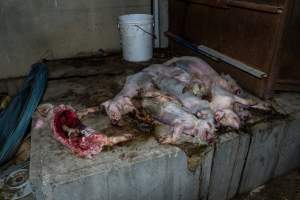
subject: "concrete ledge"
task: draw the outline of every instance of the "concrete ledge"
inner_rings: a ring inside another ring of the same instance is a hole
[[[85,159],[81,159],[68,152],[67,149],[52,138],[50,127],[43,129],[32,131],[32,144],[31,154],[30,177],[38,199],[143,199],[198,199],[199,177],[199,168],[194,172],[189,171],[187,165],[187,157],[179,148],[165,145],[159,145],[154,138],[150,137],[140,141],[131,142],[130,144],[116,147],[111,151],[105,151],[96,156],[94,160]]]
[[[53,139],[49,127],[42,130],[32,130],[32,141],[30,177],[38,198],[39,199],[150,199],[203,199],[215,200],[230,199],[238,193],[247,192],[264,183],[272,178],[283,174],[300,166],[300,117],[297,105],[299,101],[291,101],[291,99],[300,98],[300,95],[287,96],[282,95],[275,100],[285,111],[288,117],[283,119],[264,120],[253,125],[241,133],[232,132],[220,136],[219,140],[215,145],[198,152],[199,164],[195,171],[189,171],[187,164],[189,159],[182,150],[174,146],[160,145],[151,137],[124,145],[115,147],[112,151],[103,151],[93,160],[80,159],[71,154],[60,144]]]

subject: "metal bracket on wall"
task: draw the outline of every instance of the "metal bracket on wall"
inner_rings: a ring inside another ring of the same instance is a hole
[[[247,65],[247,64],[244,63],[232,58],[221,53],[215,50],[210,48],[203,45],[198,46],[198,48],[202,51],[212,56],[217,58],[225,63],[229,64],[237,68],[254,76],[261,79],[262,78],[266,78],[267,76],[268,75],[264,72]]]
[[[243,71],[248,73],[253,76],[260,79],[268,77],[266,76],[268,75],[264,72],[250,66],[244,63],[225,55],[215,50],[210,48],[203,45],[197,46],[179,36],[174,34],[170,32],[166,32],[165,34],[172,39],[173,39],[179,44],[185,47],[190,49],[195,52],[203,55],[206,56],[211,59],[218,62],[223,62],[235,67]]]
[[[179,1],[183,1],[187,3],[196,4],[218,8],[229,9],[230,7],[234,7],[262,12],[277,14],[279,14],[283,12],[283,7],[281,6],[272,5],[259,3],[250,2],[246,1],[234,0],[181,0]]]

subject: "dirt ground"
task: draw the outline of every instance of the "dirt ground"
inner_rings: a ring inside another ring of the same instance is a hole
[[[255,189],[249,193],[240,195],[232,199],[235,200],[300,200],[300,169],[297,170],[285,175],[272,180],[266,184],[259,187]]]

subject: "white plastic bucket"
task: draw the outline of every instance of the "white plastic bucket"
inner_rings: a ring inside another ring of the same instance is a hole
[[[138,62],[147,61],[151,59],[153,54],[153,16],[146,14],[131,14],[119,16],[118,26],[120,31],[120,36],[123,54],[123,58],[128,61],[133,62]]]

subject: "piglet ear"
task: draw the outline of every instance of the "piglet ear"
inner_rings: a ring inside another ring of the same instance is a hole
[[[204,118],[203,117],[202,111],[201,113],[200,111],[196,113],[197,118],[202,119],[200,118]]]
[[[52,109],[53,111],[54,106],[51,104],[43,104],[39,106],[38,107],[37,109],[41,116],[42,115],[43,117],[47,117],[50,112],[51,114]]]
[[[200,119],[205,119],[209,116],[208,115],[206,112],[202,111],[198,111],[196,114],[196,116]]]
[[[215,114],[215,118],[217,122],[218,120],[218,122],[222,120],[223,119],[225,115],[224,111],[219,110],[219,112],[218,110]]]
[[[131,99],[128,97],[124,97],[124,103],[129,105],[132,106],[133,106]]]
[[[111,100],[109,100],[104,102],[101,104],[101,108],[102,107],[108,108],[111,102]]]

